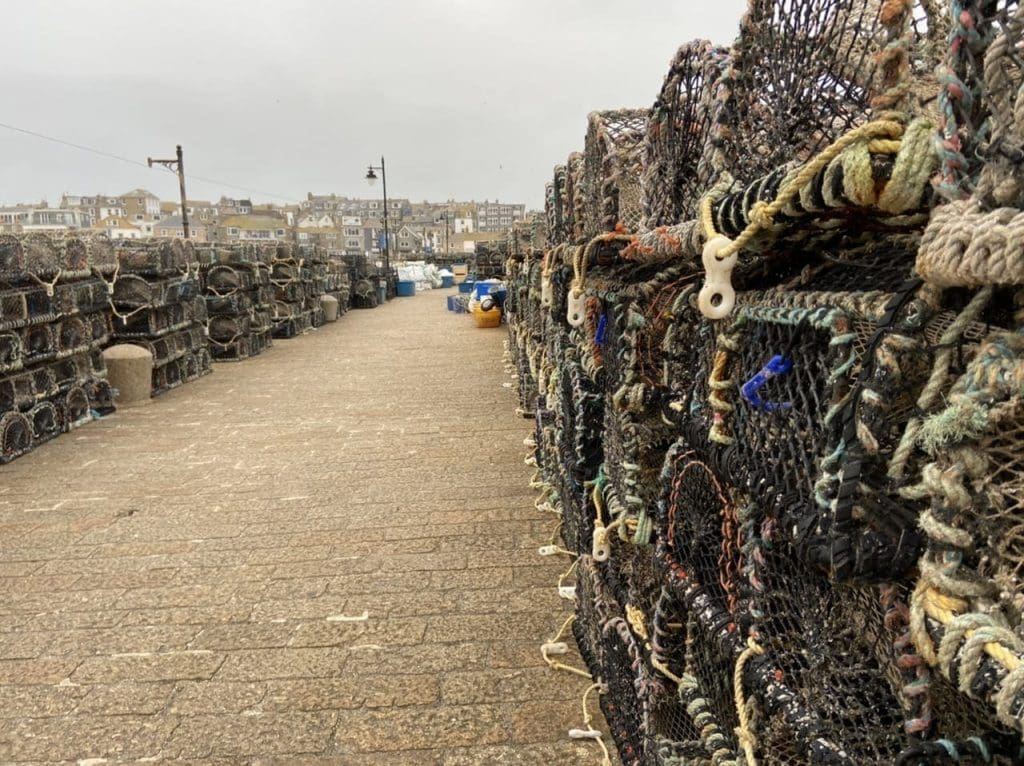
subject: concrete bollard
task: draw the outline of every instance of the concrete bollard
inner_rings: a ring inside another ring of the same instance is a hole
[[[339,310],[337,299],[329,295],[325,295],[320,297],[320,303],[324,313],[325,322],[332,322],[337,321]]]
[[[102,353],[107,369],[107,378],[112,388],[118,391],[116,402],[118,406],[148,401],[151,397],[153,358],[151,352],[144,348],[133,344],[118,344],[105,349]]]

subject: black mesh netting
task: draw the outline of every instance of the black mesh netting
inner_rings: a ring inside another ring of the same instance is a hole
[[[610,232],[620,225],[630,232],[639,230],[643,216],[641,196],[641,171],[648,116],[647,109],[596,111],[589,116],[584,155],[584,182],[586,198],[584,234],[590,237],[602,231]]]
[[[601,706],[623,764],[1024,764],[1024,464],[1019,455],[1024,428],[1024,271],[1017,256],[1024,208],[1022,79],[1024,12],[1016,1],[750,0],[736,43],[726,50],[698,40],[678,49],[652,109],[594,112],[582,148],[556,169],[545,189],[546,252],[533,252],[510,271],[509,351],[518,377],[536,384],[536,478],[542,499],[561,513],[561,536],[576,559],[576,641],[602,693]],[[734,306],[702,305],[699,291],[718,278],[736,293]],[[717,234],[731,238],[737,261],[731,270],[701,250]],[[644,214],[635,237],[628,207],[638,199]]]
[[[715,173],[709,153],[711,147],[709,140],[714,122],[713,104],[720,78],[728,63],[726,51],[706,41],[694,41],[681,46],[672,61],[660,93],[651,110],[647,130],[643,182],[643,201],[647,229],[670,225],[696,217],[698,200]]]

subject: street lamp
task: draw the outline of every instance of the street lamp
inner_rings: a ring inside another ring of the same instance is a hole
[[[449,231],[450,211],[447,207],[444,214],[445,224],[445,250],[446,260],[450,260],[450,244]]]
[[[369,185],[373,186],[377,179],[376,170],[380,170],[383,189],[383,201],[384,207],[383,220],[385,237],[384,254],[384,258],[385,278],[390,281],[390,257],[389,240],[388,217],[388,208],[386,188],[386,180],[385,161],[382,154],[380,166],[369,165],[367,173],[365,177]]]

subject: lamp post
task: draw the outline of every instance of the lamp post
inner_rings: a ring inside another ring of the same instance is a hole
[[[383,201],[384,207],[383,220],[385,237],[384,252],[384,258],[385,278],[390,281],[390,254],[388,220],[388,208],[386,188],[386,176],[384,156],[382,154],[380,166],[369,165],[365,178],[372,187],[377,179],[376,170],[380,171],[383,189]]]
[[[450,212],[448,208],[446,208],[445,215],[445,250],[446,260],[450,260],[450,247],[449,230]]]

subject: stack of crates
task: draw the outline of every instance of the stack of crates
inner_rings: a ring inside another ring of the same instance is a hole
[[[7,462],[97,416],[113,411],[113,393],[108,384],[101,349],[109,342],[112,332],[108,285],[102,275],[112,275],[116,267],[113,248],[105,236],[57,236],[36,233],[16,235],[0,235],[0,463]]]
[[[112,295],[114,340],[119,343],[131,343],[145,348],[153,354],[152,392],[155,396],[211,372],[211,357],[206,337],[207,304],[200,292],[199,277],[200,265],[192,243],[176,240],[124,240],[117,247],[117,266]]]

